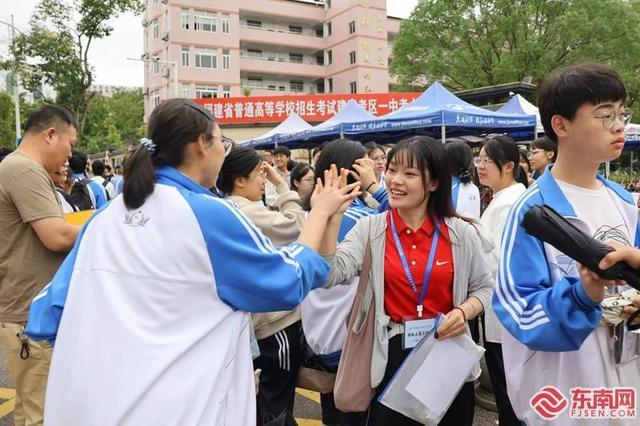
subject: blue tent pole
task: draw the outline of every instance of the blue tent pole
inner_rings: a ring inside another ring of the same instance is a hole
[[[443,125],[441,125],[441,141],[444,145],[445,142],[446,136],[446,127],[443,123]]]

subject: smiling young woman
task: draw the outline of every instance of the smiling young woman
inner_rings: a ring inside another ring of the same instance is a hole
[[[455,213],[451,200],[451,177],[444,147],[430,137],[416,136],[399,142],[389,153],[385,176],[389,199],[381,204],[391,210],[360,219],[340,244],[333,260],[329,284],[350,282],[358,273],[362,265],[367,244],[371,246],[372,264],[368,285],[372,287],[375,299],[376,334],[374,340],[370,375],[377,390],[367,412],[362,414],[360,424],[377,425],[418,425],[414,421],[382,405],[377,399],[410,352],[411,346],[403,344],[404,327],[409,319],[421,315],[426,319],[434,318],[439,313],[444,313],[445,319],[437,330],[439,340],[470,333],[466,321],[476,317],[489,302],[493,281],[489,267],[481,254],[484,250],[475,226]],[[470,380],[463,386],[442,420],[441,425],[471,425],[473,421],[474,391],[472,382],[481,373],[477,365]],[[364,175],[364,169],[359,167],[360,176]],[[383,190],[375,187],[374,192]]]

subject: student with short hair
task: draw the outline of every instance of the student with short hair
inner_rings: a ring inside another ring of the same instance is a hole
[[[273,151],[273,156],[275,169],[289,186],[290,184],[290,173],[289,164],[291,156],[291,153],[288,147],[284,146],[278,146]],[[273,207],[278,196],[276,188],[267,181],[265,188],[265,201],[267,206]]]
[[[291,189],[297,192],[302,200],[306,198],[313,192],[315,184],[315,171],[314,167],[306,163],[300,162],[292,169],[290,179],[291,177]]]
[[[620,75],[610,67],[598,64],[580,64],[556,71],[540,86],[538,97],[542,124],[548,137],[558,145],[557,161],[518,200],[509,214],[503,235],[493,308],[502,326],[502,346],[508,393],[515,412],[519,419],[531,425],[545,422],[530,405],[531,399],[546,386],[553,386],[569,400],[573,388],[599,389],[604,388],[631,387],[640,392],[640,360],[634,356],[617,359],[613,353],[620,350],[618,336],[623,333],[625,341],[633,342],[638,337],[624,329],[624,323],[616,325],[604,318],[601,303],[608,292],[616,293],[613,283],[600,278],[551,246],[528,234],[521,225],[524,216],[533,206],[547,204],[584,232],[605,243],[615,241],[624,245],[638,246],[640,239],[638,227],[638,211],[631,195],[617,184],[607,180],[598,173],[599,166],[620,156],[625,142],[625,125],[630,121],[631,112],[623,106],[628,93]],[[565,410],[554,420],[554,424],[565,425],[578,424],[579,420],[569,418],[569,410]],[[599,425],[610,424],[608,419],[589,421]],[[636,424],[634,419],[615,424]]]
[[[533,179],[539,178],[545,171],[547,167],[555,161],[557,153],[557,142],[546,136],[544,136],[531,142],[530,147],[530,157],[529,161],[533,171],[532,175]]]
[[[102,160],[94,160],[91,165],[92,171],[94,176],[91,179],[99,185],[105,196],[107,200],[112,200],[115,196],[115,192],[114,185],[107,179],[104,176],[107,167]]]
[[[208,110],[186,99],[170,99],[156,107],[149,118],[148,135],[127,160],[123,194],[93,215],[85,225],[79,240],[56,274],[52,282],[33,299],[26,331],[33,339],[55,341],[55,351],[47,383],[45,424],[59,425],[84,424],[161,424],[184,425],[207,424],[254,424],[256,391],[250,349],[250,312],[292,310],[311,290],[325,284],[329,267],[317,252],[328,253],[327,241],[335,240],[344,207],[358,194],[356,185],[346,185],[346,174],[338,176],[334,167],[326,176],[326,185],[318,187],[313,206],[297,242],[277,249],[234,205],[210,193],[231,144],[224,144],[221,130]]]
[[[69,166],[73,172],[71,178],[74,183],[71,195],[75,205],[81,210],[98,209],[108,202],[105,190],[98,183],[87,177],[86,171],[87,167],[87,157],[85,153],[74,149],[69,160]]]

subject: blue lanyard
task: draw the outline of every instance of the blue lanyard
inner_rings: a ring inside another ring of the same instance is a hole
[[[457,206],[458,195],[459,193],[460,179],[456,177],[453,177],[452,180],[453,185],[452,186],[452,202],[454,209],[455,210]]]
[[[390,218],[391,228],[397,250],[407,278],[412,287],[417,299],[417,308],[418,317],[422,317],[423,305],[429,284],[439,236],[440,219],[436,218],[431,247],[420,294],[418,294],[417,286],[411,272],[394,223],[393,212],[389,212]]]

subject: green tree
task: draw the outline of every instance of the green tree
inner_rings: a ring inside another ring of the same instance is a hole
[[[418,82],[424,86],[438,79],[453,89],[466,89],[521,80],[530,75],[537,84],[557,67],[587,60],[606,62],[615,67],[624,77],[629,89],[631,102],[637,101],[640,90],[640,56],[631,52],[640,52],[640,0],[421,0],[409,19],[403,22],[393,47],[391,72],[399,78],[401,86],[408,87]]]
[[[15,124],[14,111],[15,111],[13,98],[6,92],[0,92],[0,146],[13,147],[15,146],[16,135],[15,130]]]
[[[117,92],[111,97],[105,97],[96,93],[87,116],[84,135],[86,149],[92,152],[118,149],[141,138],[144,134],[143,118],[144,114],[144,102],[142,89],[126,90]]]
[[[79,124],[79,131],[81,144],[88,111],[94,94],[88,90],[93,82],[93,69],[87,58],[94,40],[109,36],[113,29],[107,22],[122,13],[130,11],[139,12],[143,10],[144,4],[143,0],[40,0],[33,13],[30,22],[31,32],[17,36],[11,46],[11,58],[3,62],[2,67],[6,69],[17,69],[26,88],[31,91],[38,91],[44,81],[56,88],[57,96],[56,102],[69,108],[74,114]]]

